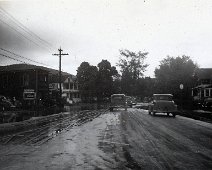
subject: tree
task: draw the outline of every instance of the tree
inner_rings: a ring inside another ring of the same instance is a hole
[[[79,85],[79,89],[81,93],[83,99],[86,100],[90,101],[93,100],[94,97],[96,97],[96,79],[98,74],[98,70],[96,66],[92,66],[87,62],[82,62],[80,66],[78,67],[77,72],[77,78]]]
[[[170,93],[174,94],[175,97],[180,98],[181,92],[184,92],[183,93],[183,98],[185,99],[190,97],[191,95],[191,87],[192,89],[194,82],[195,84],[195,79],[194,74],[196,69],[198,69],[198,65],[193,62],[190,58],[191,57],[187,56],[183,55],[182,57],[172,57],[168,56],[160,62],[160,67],[155,69],[156,85],[157,89],[155,90],[159,93]],[[179,87],[181,83],[185,86],[184,87],[183,91],[181,91]]]
[[[148,54],[147,52],[143,52],[139,51],[138,53],[127,50],[120,50],[120,55],[121,55],[118,63],[117,64],[120,68],[120,70],[122,74],[121,84],[123,92],[126,94],[131,95],[136,95],[137,91],[136,90],[138,86],[138,80],[143,76],[143,72],[145,71],[148,66],[149,65],[144,63],[146,62],[144,62]]]
[[[113,83],[115,76],[117,76],[118,73],[115,67],[114,66],[112,67],[110,62],[106,60],[102,60],[98,65],[98,69],[97,86],[97,95],[99,100],[106,97],[110,97],[110,96],[113,92]]]

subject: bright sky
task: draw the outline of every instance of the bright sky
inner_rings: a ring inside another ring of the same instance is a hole
[[[22,1],[0,1],[0,47],[20,55],[48,65],[54,68],[58,69],[58,57],[51,54],[58,53],[58,49],[61,45],[64,53],[69,53],[69,56],[62,56],[62,70],[76,75],[76,71],[81,62],[86,61],[93,65],[97,65],[103,59],[107,59],[113,66],[118,62],[119,56],[119,49],[128,49],[134,51],[138,51],[149,52],[146,62],[150,65],[145,73],[146,76],[154,76],[155,67],[159,67],[159,62],[168,55],[173,56],[180,56],[184,54],[190,56],[192,60],[198,63],[200,67],[212,67],[212,1],[210,0],[179,0],[175,1],[171,0],[68,0]],[[0,56],[0,66],[19,62]],[[20,27],[20,23],[25,27],[25,30]],[[4,51],[0,50],[0,54],[6,54]],[[40,38],[35,38],[34,32]],[[13,24],[14,19],[19,23]],[[48,44],[47,43],[51,44],[51,48]],[[7,55],[14,56],[7,53]]]

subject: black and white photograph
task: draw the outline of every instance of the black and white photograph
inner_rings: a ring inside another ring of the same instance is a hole
[[[58,0],[0,0],[0,170],[212,170],[212,0]]]

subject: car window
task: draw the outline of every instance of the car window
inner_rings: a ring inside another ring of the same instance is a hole
[[[115,100],[120,100],[124,99],[124,96],[113,96],[112,99]]]
[[[166,100],[171,101],[172,99],[172,97],[170,96],[164,96],[166,95],[162,96],[163,95],[159,96],[154,96],[154,100]]]

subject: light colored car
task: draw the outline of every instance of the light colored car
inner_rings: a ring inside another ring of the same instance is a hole
[[[110,111],[113,111],[116,107],[116,109],[119,108],[125,108],[123,109],[127,110],[127,105],[126,96],[123,94],[114,94],[110,96],[112,97],[111,98],[110,109],[109,107]]]
[[[168,117],[170,113],[175,117],[178,111],[177,110],[177,106],[174,102],[173,99],[173,95],[171,94],[154,94],[153,96],[153,100],[149,105],[149,114],[153,113],[151,114],[155,115],[157,113],[166,113]]]

